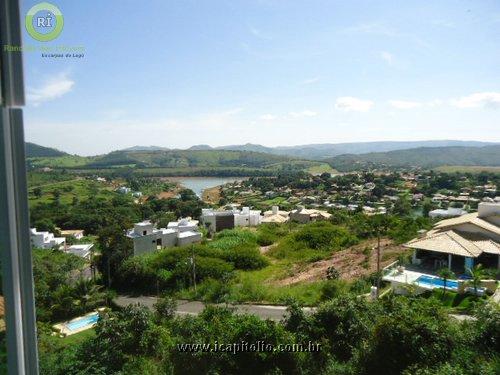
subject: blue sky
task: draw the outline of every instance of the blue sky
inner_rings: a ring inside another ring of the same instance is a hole
[[[268,146],[385,140],[465,139],[470,140],[500,141],[500,1],[294,1],[280,0],[242,1],[199,1],[53,0],[64,14],[64,30],[57,39],[44,45],[85,45],[85,57],[81,59],[44,59],[39,52],[25,52],[25,71],[28,102],[25,109],[26,136],[29,141],[84,155],[97,154],[135,145],[157,145],[169,147],[188,147],[194,144],[226,145],[252,142]],[[24,32],[24,45],[42,45]],[[22,1],[23,15],[38,1]]]

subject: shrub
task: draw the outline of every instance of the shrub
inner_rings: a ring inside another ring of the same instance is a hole
[[[340,275],[339,271],[332,266],[329,266],[326,272],[326,278],[329,280],[335,280],[339,278],[340,276]]]
[[[321,300],[328,300],[337,297],[342,294],[347,292],[348,290],[348,286],[346,282],[342,280],[327,280],[329,281],[325,282],[321,290]]]

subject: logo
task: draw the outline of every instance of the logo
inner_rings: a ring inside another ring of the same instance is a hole
[[[42,2],[32,7],[26,14],[25,21],[26,28],[31,37],[38,41],[45,42],[51,41],[58,37],[62,31],[64,23],[63,15],[58,7],[46,2]]]

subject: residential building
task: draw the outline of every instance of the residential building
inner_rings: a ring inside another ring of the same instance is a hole
[[[202,213],[200,217],[201,222],[209,232],[213,233],[221,231],[225,229],[232,229],[235,227],[234,212],[233,210],[222,210],[206,209],[202,209]]]
[[[425,268],[434,269],[447,267],[457,272],[461,272],[480,263],[487,268],[500,268],[500,203],[483,203],[479,204],[477,212],[467,214],[457,217],[443,220],[437,223],[434,228],[423,236],[410,241],[405,246],[414,250],[412,262]]]
[[[307,209],[300,205],[298,208],[290,212],[290,220],[295,221],[301,223],[306,223],[316,221],[324,220],[328,220],[331,216],[328,212],[320,210],[314,209]]]
[[[84,236],[84,230],[77,229],[75,230],[61,230],[60,232],[63,237],[68,238],[68,237],[72,237],[78,240],[82,239]]]
[[[37,232],[36,228],[30,228],[30,234],[32,247],[37,248],[49,249],[54,248],[61,248],[65,243],[66,239],[63,237],[55,237],[53,233],[46,231]]]
[[[92,244],[79,244],[75,245],[68,246],[65,251],[68,253],[70,253],[83,258],[89,261],[90,261],[91,257],[91,249],[92,249],[94,245]]]
[[[127,194],[131,192],[131,189],[128,187],[123,186],[119,187],[116,191],[122,194]]]
[[[461,216],[467,213],[468,212],[464,210],[459,208],[449,208],[445,210],[443,209],[437,209],[430,211],[428,216],[432,218],[449,218],[454,217]]]
[[[261,223],[283,223],[289,221],[289,212],[287,211],[281,211],[278,206],[272,206],[272,209],[264,212],[264,216],[261,220]]]
[[[234,210],[234,227],[245,227],[256,226],[260,225],[262,217],[260,210],[252,210],[248,207],[244,207],[240,210]]]
[[[187,218],[174,222],[170,222],[167,228],[162,228],[158,229],[149,221],[145,221],[135,224],[133,229],[127,231],[127,236],[133,240],[134,248],[134,255],[138,255],[151,252],[163,248],[178,246],[182,246],[201,241],[202,235],[198,230],[198,222]]]

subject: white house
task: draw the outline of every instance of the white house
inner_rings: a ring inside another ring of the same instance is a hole
[[[63,237],[55,237],[54,234],[47,231],[38,232],[35,227],[30,229],[30,234],[32,247],[37,248],[50,249],[55,247],[58,248],[64,246],[66,239]]]
[[[76,245],[72,245],[67,248],[66,251],[67,252],[83,258],[87,260],[90,260],[91,254],[91,249],[92,249],[94,245],[92,244],[78,244]]]
[[[122,194],[127,194],[131,192],[131,189],[128,187],[123,186],[119,187],[116,191]]]
[[[198,230],[198,222],[187,218],[174,222],[170,222],[167,228],[156,229],[150,221],[145,221],[135,224],[133,229],[127,231],[127,236],[133,240],[134,248],[134,255],[138,255],[146,253],[152,252],[158,249],[176,246],[182,246],[201,241],[202,235]]]
[[[432,218],[446,218],[457,217],[463,215],[467,213],[468,212],[464,210],[459,208],[449,208],[445,210],[443,209],[437,209],[430,211],[428,216]]]
[[[243,227],[256,226],[260,225],[261,221],[261,210],[252,210],[248,207],[244,207],[240,210],[234,210],[234,221],[235,227]]]

